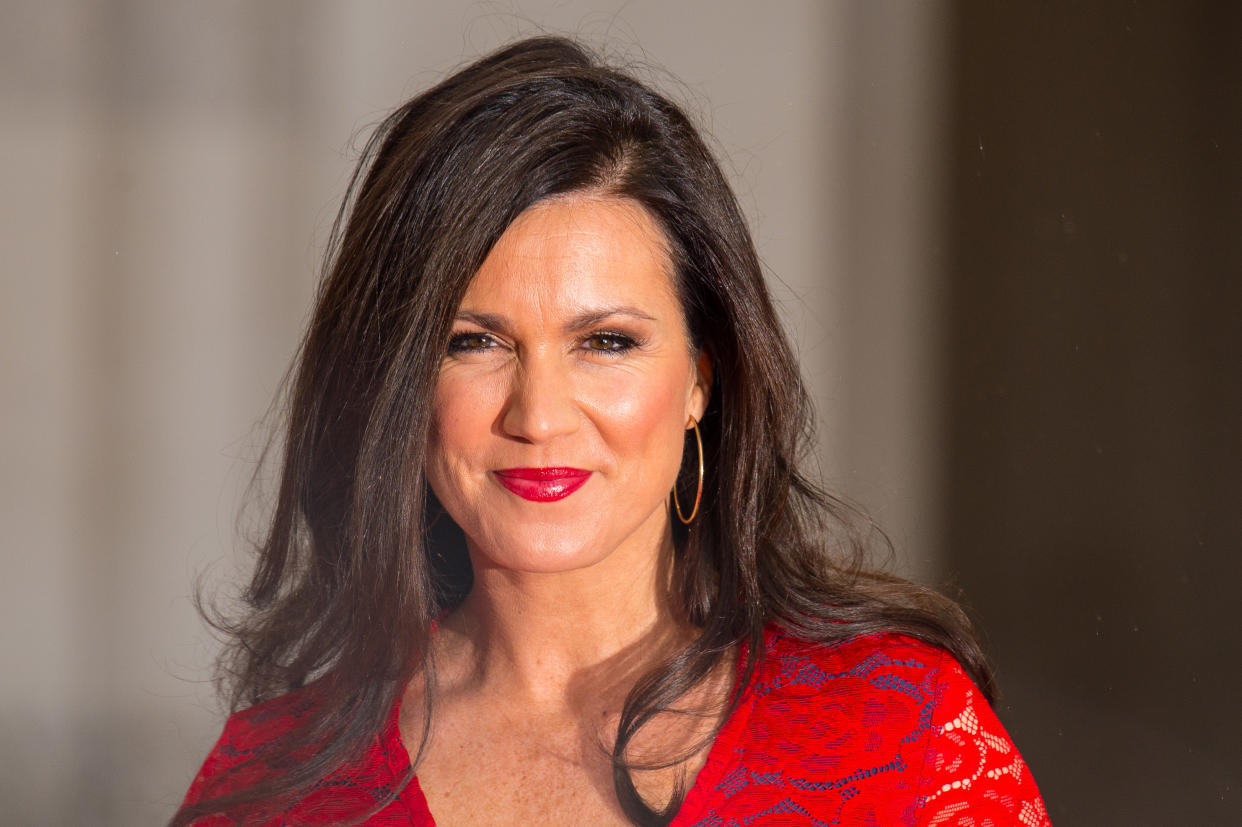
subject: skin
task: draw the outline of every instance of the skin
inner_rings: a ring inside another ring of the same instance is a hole
[[[686,427],[704,414],[711,382],[710,359],[693,350],[675,289],[666,240],[654,220],[635,201],[580,194],[542,202],[525,211],[503,234],[466,290],[438,381],[427,473],[436,496],[465,532],[476,580],[464,604],[442,622],[432,643],[437,666],[436,710],[429,742],[418,768],[419,782],[440,824],[627,824],[615,800],[608,754],[625,694],[639,676],[692,634],[669,595],[671,490],[681,462]],[[575,467],[592,472],[585,486],[556,502],[529,502],[501,486],[493,472],[513,467]],[[659,717],[636,739],[632,759],[682,753],[710,730],[715,718],[709,715]],[[680,772],[696,773],[706,755],[700,749],[677,767],[637,774],[636,782],[649,801],[666,801]],[[708,713],[727,697],[732,669],[727,667],[684,705]],[[404,698],[401,726],[407,745],[419,742],[422,685],[415,680]]]

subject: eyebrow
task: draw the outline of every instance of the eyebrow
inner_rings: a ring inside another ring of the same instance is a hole
[[[614,316],[625,316],[648,321],[657,321],[657,319],[649,314],[632,306],[615,306],[585,311],[574,316],[563,325],[563,331],[576,331],[591,327]],[[511,324],[507,318],[499,314],[462,311],[456,315],[456,320],[471,322],[481,327],[507,335],[511,333]]]

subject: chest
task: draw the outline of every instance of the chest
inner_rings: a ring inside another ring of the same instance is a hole
[[[561,824],[629,825],[624,817],[612,791],[611,777],[595,768],[586,769],[575,762],[553,755],[521,759],[486,753],[472,761],[433,760],[420,767],[418,779],[430,811],[441,827],[461,825]]]
[[[464,825],[558,824],[629,825],[615,793],[610,748],[615,732],[615,721],[589,722],[506,715],[491,711],[442,708],[418,769],[418,781],[432,815],[441,827]],[[644,800],[661,806],[669,800],[682,778],[691,781],[703,762],[703,755],[696,753],[673,767],[631,773]],[[652,751],[657,733],[668,748],[677,738],[657,725],[648,736],[647,753]],[[406,744],[416,743],[407,732]]]

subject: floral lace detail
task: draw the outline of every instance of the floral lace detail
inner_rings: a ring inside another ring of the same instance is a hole
[[[743,707],[725,726],[673,827],[742,827],[746,825],[876,825],[982,827],[1046,827],[1050,824],[1031,774],[986,701],[955,660],[945,652],[909,638],[893,635],[862,637],[827,646],[805,643],[772,631],[768,640],[769,651]]]
[[[929,743],[920,786],[924,792],[921,801],[923,823],[930,827],[989,827],[993,825],[1021,825],[1025,827],[1040,827],[1050,824],[1043,802],[1037,795],[1027,766],[990,708],[969,681],[955,680],[953,669],[942,683],[938,717],[944,720]]]

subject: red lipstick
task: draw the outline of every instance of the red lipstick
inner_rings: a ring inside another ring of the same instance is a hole
[[[575,468],[553,467],[541,468],[514,468],[498,470],[493,472],[500,483],[511,492],[530,501],[541,502],[550,502],[562,499],[573,493],[586,483],[592,472]]]

